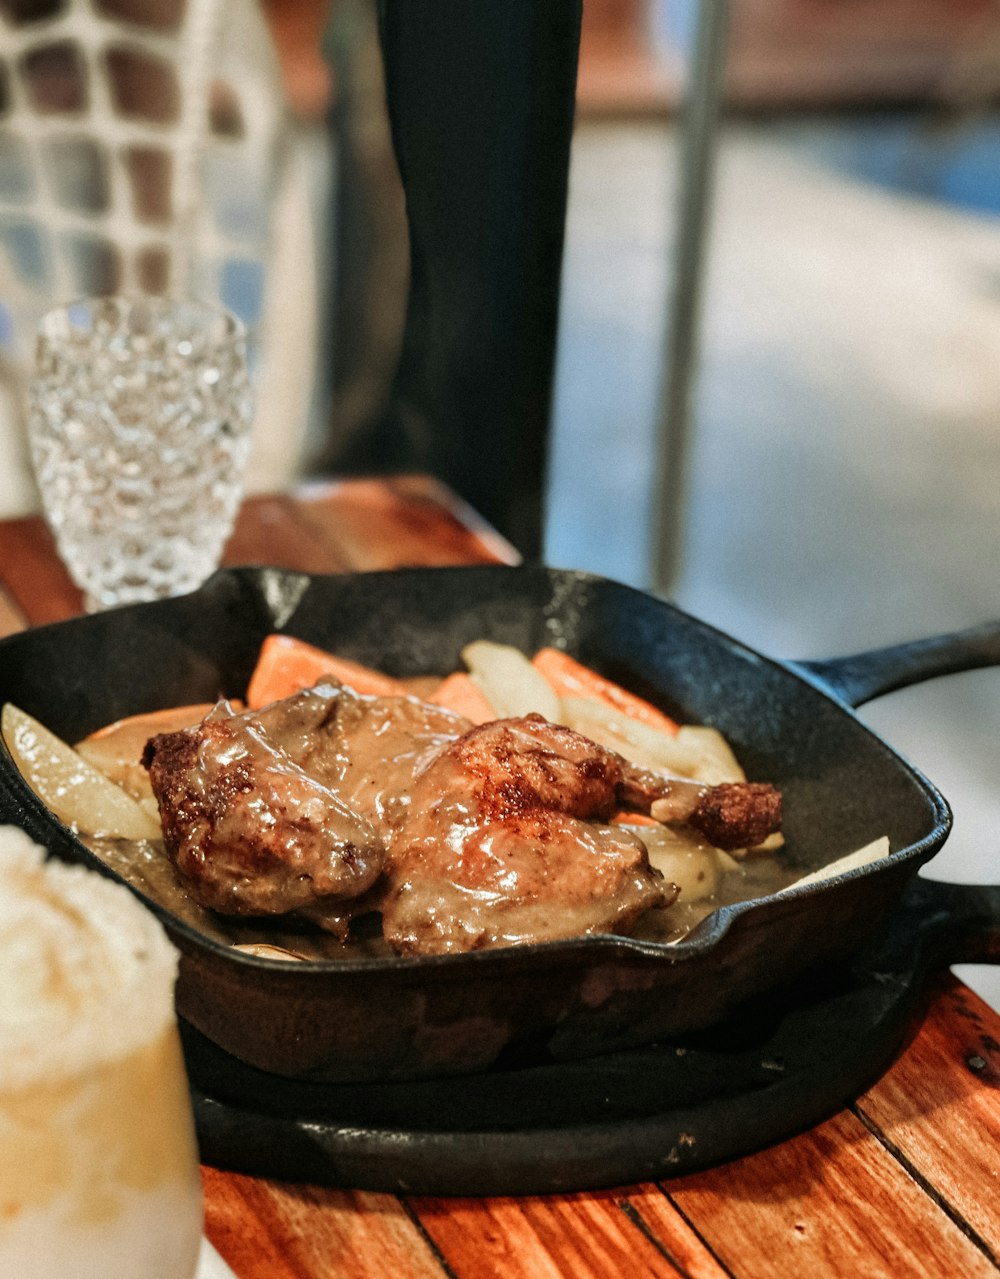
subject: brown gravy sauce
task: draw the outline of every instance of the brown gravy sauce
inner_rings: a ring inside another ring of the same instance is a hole
[[[135,841],[80,835],[81,840],[95,856],[145,896],[206,937],[226,945],[241,946],[264,945],[278,947],[304,959],[330,961],[393,956],[382,935],[379,915],[373,914],[354,919],[350,938],[344,942],[303,920],[248,918],[221,915],[198,904],[184,887],[167,856],[162,841]],[[638,939],[669,943],[681,940],[709,915],[722,906],[771,895],[795,880],[803,872],[789,869],[783,852],[754,855],[739,863],[723,855],[712,893],[693,901],[683,893],[669,908],[649,911],[629,933]],[[694,834],[660,828],[659,835],[672,852],[703,848]],[[401,681],[413,696],[429,699],[441,677],[410,677]],[[372,774],[385,774],[385,760],[375,741],[369,744],[373,757],[380,757],[380,765]],[[657,840],[656,828],[638,827],[635,832],[648,843]],[[651,847],[651,860],[656,864],[655,849]]]
[[[701,900],[685,902],[683,894],[666,910],[650,912],[641,919],[631,935],[637,939],[661,942],[679,942],[706,918],[721,907],[772,895],[794,882],[802,873],[801,869],[791,870],[783,863],[779,854],[752,857],[730,869],[722,869],[714,892]]]
[[[92,853],[130,885],[206,937],[226,945],[268,945],[285,949],[304,959],[317,960],[337,960],[388,956],[392,953],[379,932],[376,917],[366,917],[355,923],[356,936],[346,943],[318,929],[312,929],[303,921],[297,928],[285,918],[277,917],[272,921],[259,918],[246,919],[218,914],[199,905],[179,881],[167,856],[162,841],[133,841],[81,835],[81,840]]]
[[[270,945],[286,950],[304,959],[330,961],[364,958],[389,957],[393,953],[381,935],[378,915],[364,916],[353,922],[351,939],[342,941],[302,921],[297,926],[280,917],[268,920],[224,916],[200,906],[180,882],[166,854],[162,841],[138,841],[80,836],[87,848],[126,882],[204,936],[228,946]],[[770,895],[791,883],[801,872],[788,869],[780,854],[758,855],[720,871],[713,893],[697,901],[685,901],[683,895],[667,909],[649,911],[629,934],[639,939],[663,942],[678,942],[715,910],[725,905]],[[683,836],[675,842],[683,846]]]

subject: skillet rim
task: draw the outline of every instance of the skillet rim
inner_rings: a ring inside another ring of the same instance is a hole
[[[286,961],[248,954],[205,934],[125,880],[95,854],[38,797],[21,774],[0,733],[0,793],[8,785],[41,825],[52,829],[61,842],[73,847],[75,859],[126,886],[193,949],[204,950],[237,965],[266,972],[329,978],[332,973],[448,973],[455,969],[519,965],[536,956],[569,959],[579,950],[591,957],[625,955],[679,965],[717,947],[741,917],[780,902],[794,902],[825,893],[835,887],[913,861],[917,868],[933,856],[950,833],[953,813],[940,790],[916,767],[859,717],[855,708],[799,662],[771,657],[706,621],[649,592],[588,571],[535,564],[494,564],[419,566],[338,573],[309,573],[263,563],[219,568],[195,591],[168,599],[129,605],[100,614],[79,616],[41,625],[0,639],[0,663],[6,650],[40,635],[81,628],[100,618],[165,611],[212,592],[220,581],[253,581],[260,595],[265,595],[265,583],[278,578],[298,588],[296,604],[284,619],[274,619],[274,631],[285,631],[299,600],[314,583],[385,579],[514,575],[531,579],[575,581],[588,586],[609,586],[649,601],[724,642],[728,648],[807,687],[854,723],[883,755],[915,784],[932,808],[934,827],[918,841],[890,851],[888,857],[800,887],[793,884],[777,892],[718,907],[679,942],[661,942],[605,933],[441,955],[348,957],[336,959]]]

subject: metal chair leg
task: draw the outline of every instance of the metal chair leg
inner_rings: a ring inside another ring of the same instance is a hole
[[[730,0],[700,0],[695,45],[683,112],[678,227],[673,255],[672,288],[665,339],[664,375],[657,418],[650,584],[653,590],[666,595],[673,587],[681,563],[694,393],[698,369],[701,312],[716,163],[718,132],[728,48]]]

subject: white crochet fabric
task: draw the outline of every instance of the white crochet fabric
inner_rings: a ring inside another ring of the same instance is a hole
[[[186,291],[225,302],[256,332],[265,314],[273,214],[285,178],[284,107],[276,58],[256,0],[8,0],[0,9],[0,419],[0,515],[35,504],[24,468],[21,429],[4,397],[13,400],[33,357],[33,337],[38,318],[48,308],[80,295],[142,289],[152,292]]]

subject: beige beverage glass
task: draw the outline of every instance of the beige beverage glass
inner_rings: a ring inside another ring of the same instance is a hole
[[[29,433],[33,465],[45,513],[65,565],[83,591],[88,611],[179,594],[195,589],[217,567],[239,503],[250,440],[252,402],[246,360],[246,333],[240,321],[223,308],[199,301],[138,295],[83,299],[47,313],[39,327],[35,375],[29,385]]]
[[[0,1275],[28,1279],[192,1279],[197,1270],[202,1231],[202,1198],[192,1113],[173,1006],[177,956],[158,922],[127,889],[81,867],[43,860],[43,853],[20,829],[0,828]]]

